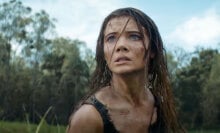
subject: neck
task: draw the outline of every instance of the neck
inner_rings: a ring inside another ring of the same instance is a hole
[[[142,100],[142,99],[146,98],[146,83],[147,79],[145,73],[143,72],[132,74],[125,74],[123,75],[113,74],[112,81],[111,86],[112,84],[112,89],[116,94],[125,100],[133,105],[135,105],[139,104]]]

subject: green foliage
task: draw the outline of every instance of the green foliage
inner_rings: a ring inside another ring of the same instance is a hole
[[[9,59],[9,54],[10,53],[6,52],[10,50],[10,47],[8,47],[6,39],[0,34],[0,66],[2,69],[0,70],[4,70],[6,66],[5,66],[7,62],[8,57]]]
[[[34,124],[27,125],[26,123],[16,122],[12,122],[0,121],[0,132],[3,133],[36,133],[36,130],[38,125]],[[39,131],[39,133],[65,133],[66,127],[67,126],[61,126],[59,127],[55,126],[46,124],[48,123],[43,123]],[[30,128],[30,130],[27,129]]]
[[[92,54],[81,55],[81,49],[89,51],[85,44],[78,40],[73,40],[65,38],[54,37],[55,28],[54,21],[45,11],[40,11],[32,15],[31,8],[25,6],[20,2],[15,0],[6,3],[0,4],[0,66],[1,67],[0,72],[0,120],[24,121],[25,117],[25,114],[29,114],[29,118],[30,122],[38,123],[42,120],[37,116],[41,116],[50,106],[54,107],[45,119],[51,124],[66,123],[74,105],[75,105],[88,89],[88,83],[90,75],[89,61],[91,62],[93,57]]]
[[[217,120],[220,113],[217,108],[218,102],[213,100],[211,102],[209,97],[211,96],[210,91],[207,91],[208,87],[212,86],[212,91],[217,91],[218,89],[218,84],[215,80],[210,79],[214,70],[214,68],[218,68],[220,67],[215,65],[216,63],[214,62],[218,62],[216,56],[220,56],[219,55],[217,50],[209,49],[202,49],[199,51],[197,51],[191,59],[190,63],[180,68],[176,71],[175,78],[173,81],[174,91],[177,97],[178,103],[178,108],[181,120],[182,120],[186,128],[200,128],[205,127],[205,125],[213,120],[215,118],[208,117],[211,119],[207,119],[208,115],[206,114],[212,115],[209,111],[211,103],[213,105],[213,109],[215,109],[216,115],[214,116]],[[213,127],[217,128],[219,124],[218,125],[219,122],[214,123],[213,121],[212,123],[209,127],[213,126]],[[217,85],[213,86],[213,84],[217,84]],[[216,95],[216,97],[218,97],[219,98],[220,97]],[[207,104],[208,102],[209,100],[209,104]]]
[[[23,132],[58,132],[47,125],[46,121],[50,124],[56,125],[63,124],[67,124],[69,116],[73,108],[85,94],[88,90],[89,78],[95,67],[94,57],[94,53],[86,47],[86,44],[79,40],[73,40],[69,38],[57,37],[53,36],[55,32],[55,21],[44,10],[33,14],[30,7],[26,7],[19,1],[14,0],[12,1],[0,4],[0,82],[0,120],[21,121],[27,121],[27,125],[18,123],[14,124],[6,123],[0,123],[0,132]],[[186,53],[181,49],[177,49],[167,54],[168,67],[172,80],[173,90],[176,97],[178,110],[181,120],[187,129],[204,128],[220,128],[220,76],[220,55],[216,49],[202,49],[198,50],[193,53]],[[40,118],[51,106],[54,106],[47,115],[47,117]],[[29,124],[31,123],[40,123],[38,126]],[[28,113],[28,119],[24,118]],[[2,125],[8,128],[2,128]]]
[[[31,10],[32,9],[28,7],[24,7],[21,2],[15,0],[7,3],[4,3],[0,5],[0,30],[1,30],[4,37],[9,41],[15,40],[19,40],[25,36],[26,29],[25,28],[30,22],[30,18],[27,16],[30,14]]]
[[[38,126],[34,124],[30,124],[29,126],[25,123],[17,122],[12,122],[0,121],[0,132],[3,133],[35,133],[37,127]],[[41,133],[65,133],[66,127],[67,126],[60,126],[58,131],[58,127],[56,126],[49,125],[45,123],[42,126],[40,131],[38,132]],[[220,131],[218,130],[192,130],[191,132],[191,130],[187,132],[192,133],[219,133]],[[29,131],[28,132],[28,127],[30,127],[31,130]]]
[[[214,57],[214,61],[212,65],[211,71],[206,85],[204,87],[203,93],[205,94],[203,103],[203,107],[204,113],[203,111],[204,116],[204,120],[208,122],[204,123],[205,127],[214,128],[220,123],[220,88],[219,90],[220,84],[220,70],[219,72],[220,64],[220,56],[219,54]]]
[[[189,133],[219,133],[220,131],[218,130],[192,130],[194,131],[189,131]]]
[[[52,108],[53,107],[49,107],[49,108],[46,112],[42,118],[41,116],[41,120],[37,127],[36,131],[35,132],[35,133],[39,133],[40,130],[44,122],[46,117]]]

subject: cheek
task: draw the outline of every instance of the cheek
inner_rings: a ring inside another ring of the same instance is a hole
[[[146,51],[144,47],[143,46],[139,48],[136,53],[137,53],[137,56],[143,59],[145,54],[145,50]]]
[[[140,46],[142,47],[137,48],[135,52],[135,56],[137,57],[135,57],[140,63],[144,63],[145,64],[146,63],[145,56],[146,48],[145,50],[144,46]]]
[[[144,54],[145,53],[145,49],[146,48],[142,47],[140,48],[140,52]]]
[[[110,48],[105,45],[104,46],[104,55],[107,62],[108,62],[111,56],[111,52]]]
[[[146,55],[149,50],[149,40],[147,38],[144,42],[144,44],[145,46],[142,45],[140,48],[140,52],[142,53],[144,59],[145,53]]]

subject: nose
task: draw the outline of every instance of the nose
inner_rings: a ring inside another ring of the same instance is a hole
[[[118,40],[116,44],[116,52],[127,52],[129,50],[127,44],[126,40],[122,35]]]

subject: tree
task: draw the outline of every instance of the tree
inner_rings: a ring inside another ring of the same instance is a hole
[[[87,49],[84,44],[84,43],[78,40],[73,40],[66,38],[56,38],[51,41],[51,47],[50,51],[43,55],[40,71],[43,74],[37,78],[37,88],[33,95],[34,96],[35,110],[40,114],[44,113],[48,108],[49,106],[53,106],[53,114],[57,114],[57,118],[59,122],[66,123],[69,116],[74,106],[82,97],[87,91],[88,87],[88,81],[90,76],[90,72],[89,68],[85,59],[89,59],[85,56],[80,54],[80,49]]]
[[[0,47],[2,48],[1,51],[1,77],[3,78],[1,83],[2,85],[0,89],[0,92],[5,95],[1,95],[1,108],[3,108],[3,112],[1,116],[0,117],[6,117],[11,118],[12,114],[10,108],[11,108],[10,104],[13,92],[17,92],[14,90],[16,89],[14,80],[16,75],[15,73],[16,71],[12,66],[14,60],[13,59],[15,55],[13,51],[12,46],[16,46],[20,44],[25,37],[26,30],[26,26],[30,23],[30,18],[27,16],[31,13],[31,8],[27,7],[24,7],[21,2],[19,2],[14,0],[7,3],[4,3],[0,5],[0,29],[1,35],[0,33],[1,42]]]
[[[26,35],[26,30],[27,24],[28,26],[31,21],[29,15],[31,11],[31,8],[22,6],[22,3],[15,0],[13,0],[8,3],[4,3],[1,5],[0,6],[0,27],[1,35],[7,42],[6,44],[5,42],[6,51],[8,56],[6,57],[5,58],[7,64],[9,69],[9,63],[11,58],[11,54],[12,50],[11,49],[13,44],[19,45],[22,40],[25,39]]]
[[[220,64],[220,54],[218,54],[214,57],[213,61],[214,60],[212,65],[210,74],[207,80],[209,81],[205,84],[204,91],[205,92],[203,92],[205,96],[204,95],[203,109],[204,111],[203,110],[204,121],[206,121],[206,123],[204,123],[204,125],[207,129],[207,127],[212,128],[219,128],[220,122],[220,88],[219,90],[220,84],[220,70],[219,72]]]
[[[36,116],[35,111],[33,95],[38,88],[37,83],[38,79],[40,79],[41,73],[39,70],[39,65],[42,60],[43,55],[47,53],[49,50],[50,41],[48,37],[52,31],[49,31],[54,28],[53,21],[46,12],[42,11],[31,16],[31,8],[23,6],[23,5],[20,1],[12,0],[12,1],[0,4],[0,38],[1,42],[0,45],[1,51],[0,55],[1,61],[0,60],[1,69],[0,78],[2,79],[0,91],[1,95],[1,102],[0,108],[3,108],[2,114],[0,118],[9,119],[13,120],[17,117],[21,118],[22,115],[23,105],[33,114],[32,117]],[[21,53],[19,49],[23,50],[23,57]],[[22,61],[23,65],[19,65],[20,61]],[[29,99],[25,99],[27,95]]]
[[[203,125],[203,106],[202,104],[204,96],[203,89],[204,91],[204,87],[208,82],[208,78],[211,71],[214,56],[218,53],[217,50],[207,49],[206,50],[202,49],[200,50],[202,51],[197,51],[197,55],[196,55],[191,59],[190,64],[178,70],[176,74],[175,85],[175,93],[180,101],[180,105],[179,109],[181,116],[181,118],[184,122],[188,128],[202,127]]]

